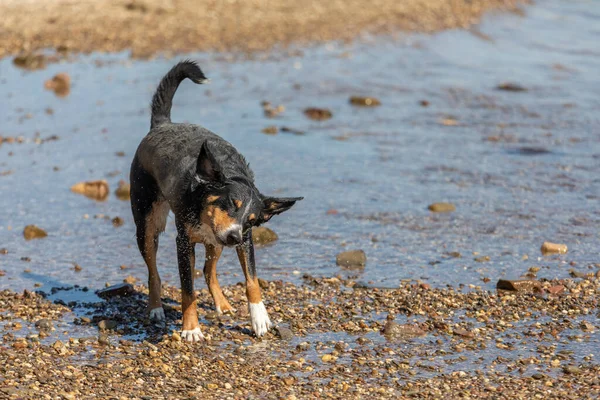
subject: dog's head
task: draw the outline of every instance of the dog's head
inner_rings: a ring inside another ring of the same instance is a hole
[[[210,227],[215,237],[222,245],[233,246],[242,243],[244,233],[249,229],[268,221],[275,215],[280,214],[289,209],[298,201],[304,199],[301,197],[285,198],[269,197],[262,195],[254,185],[252,181],[243,177],[226,178],[221,167],[211,151],[208,144],[204,142],[197,161],[196,173],[192,181],[191,191],[196,194],[194,199],[200,207],[199,222]]]

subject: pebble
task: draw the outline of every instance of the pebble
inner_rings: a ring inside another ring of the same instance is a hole
[[[113,285],[100,290],[96,291],[96,293],[100,298],[107,299],[117,296],[126,296],[131,294],[135,292],[135,291],[132,285],[128,283],[123,283],[119,284]]]
[[[447,213],[455,211],[456,209],[455,205],[451,203],[443,202],[437,202],[439,203],[434,203],[429,205],[428,208],[431,212],[442,213]]]
[[[275,332],[280,339],[283,340],[291,340],[295,337],[293,333],[289,328],[278,326],[275,327]]]
[[[110,192],[107,180],[96,180],[94,181],[90,181],[80,182],[72,186],[71,189],[72,192],[85,195],[86,197],[101,201],[105,200],[108,196]]]
[[[23,234],[25,239],[28,240],[44,238],[48,236],[46,231],[40,228],[35,225],[27,225],[24,229]]]
[[[115,321],[111,320],[101,320],[98,324],[98,328],[102,330],[111,330],[115,328],[116,328],[117,324]]]
[[[36,320],[35,325],[36,327],[41,330],[51,330],[53,327],[53,325],[51,321],[47,319],[41,319],[37,321]]]
[[[548,242],[544,242],[541,247],[541,251],[543,255],[554,254],[563,254],[567,253],[568,249],[567,245]]]
[[[350,250],[337,254],[336,259],[336,264],[341,267],[352,268],[361,268],[365,267],[367,259],[364,250]]]
[[[496,285],[497,289],[513,291],[537,292],[541,291],[542,286],[540,282],[536,280],[509,280],[499,279]]]
[[[349,101],[351,105],[367,107],[373,107],[381,105],[381,103],[377,98],[371,97],[351,96],[353,97],[350,97]]]
[[[254,244],[259,246],[269,244],[274,242],[278,239],[278,235],[272,230],[266,227],[256,227],[252,228],[252,239]]]
[[[44,85],[46,89],[54,91],[55,94],[60,97],[66,97],[70,92],[71,85],[71,81],[70,76],[66,73],[59,73],[52,78],[46,81]]]
[[[314,108],[308,108],[304,110],[304,115],[313,120],[322,121],[330,119],[333,115],[331,111],[329,109],[321,108],[316,108],[312,107]]]
[[[130,198],[130,184],[123,180],[119,180],[118,186],[114,193],[116,197],[120,200],[124,201],[128,201]]]

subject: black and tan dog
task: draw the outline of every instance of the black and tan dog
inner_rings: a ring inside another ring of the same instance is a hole
[[[192,61],[183,61],[176,65],[163,77],[152,100],[151,130],[139,145],[131,167],[131,205],[137,229],[137,244],[149,270],[149,313],[151,319],[163,320],[165,316],[161,303],[161,283],[156,263],[159,234],[164,231],[169,210],[173,210],[177,231],[177,257],[182,290],[183,340],[195,342],[203,338],[198,321],[194,289],[195,243],[203,243],[206,251],[204,269],[205,279],[219,313],[231,311],[232,307],[224,296],[217,280],[216,266],[224,246],[235,246],[246,281],[246,290],[253,330],[258,337],[264,335],[272,325],[262,299],[256,273],[251,228],[267,221],[273,216],[289,209],[302,197],[278,198],[263,196],[255,186],[253,173],[243,156],[229,143],[217,135],[198,125],[171,123],[170,116],[173,97],[181,81],[188,78],[199,85],[207,80],[198,66]]]

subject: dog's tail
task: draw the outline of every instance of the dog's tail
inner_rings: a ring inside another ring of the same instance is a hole
[[[153,97],[151,107],[151,129],[165,123],[171,122],[170,117],[173,97],[179,85],[184,79],[188,78],[197,84],[201,84],[208,81],[208,80],[195,62],[190,60],[184,60],[175,65],[162,79]]]

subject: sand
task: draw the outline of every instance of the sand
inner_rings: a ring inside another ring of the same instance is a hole
[[[32,1],[0,0],[0,58],[45,49],[86,53],[94,51],[116,52],[130,49],[133,57],[142,58],[162,53],[166,55],[194,51],[210,51],[251,53],[295,44],[302,45],[335,40],[348,41],[370,34],[391,34],[404,31],[432,32],[450,28],[466,28],[478,22],[483,13],[491,10],[516,11],[523,0],[375,0],[367,3],[359,0],[255,0],[233,1],[211,0],[200,2],[189,0],[44,0]]]

